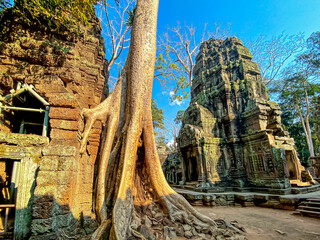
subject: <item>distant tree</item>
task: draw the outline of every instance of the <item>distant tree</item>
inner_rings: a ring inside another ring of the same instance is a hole
[[[181,123],[183,119],[184,113],[186,111],[182,110],[180,110],[177,112],[176,119],[175,117],[174,121],[177,125],[181,124]]]
[[[319,67],[317,67],[315,56],[318,54],[315,51],[317,41],[314,38],[315,34],[312,35],[312,40],[308,39],[309,43],[308,49],[303,53],[296,57],[296,58],[292,64],[286,68],[283,74],[284,79],[275,81],[275,86],[270,90],[277,92],[279,95],[280,104],[285,115],[289,115],[292,114],[292,119],[291,123],[295,124],[297,122],[297,116],[300,121],[307,143],[310,156],[314,156],[314,146],[312,132],[313,123],[312,122],[313,104],[316,100],[317,97],[320,92],[319,77]]]
[[[289,133],[290,137],[294,138],[300,160],[303,166],[308,167],[308,160],[310,156],[308,145],[302,124],[299,118],[296,114],[296,111],[292,111],[291,108],[286,109],[286,104],[280,104],[282,113],[281,118],[282,118],[282,122],[285,128]],[[311,129],[313,129],[315,125],[316,117],[312,115],[310,119],[310,123]],[[318,146],[319,144],[316,138],[315,134],[312,134],[312,138],[313,140],[314,146]]]
[[[246,45],[252,53],[253,59],[258,65],[261,72],[262,81],[269,87],[271,83],[279,77],[286,64],[291,60],[290,58],[299,53],[305,48],[305,43],[303,35],[286,35],[282,34],[278,36],[273,37],[269,40],[264,36],[259,36],[256,40],[246,42],[245,46]]]
[[[310,64],[313,71],[319,71],[320,67],[320,32],[315,32],[311,34],[307,41],[308,51],[309,49],[308,53],[310,56]]]
[[[159,130],[156,132],[155,133],[155,139],[157,147],[159,147],[164,148],[166,152],[171,151],[171,146],[169,144],[168,133],[168,129],[166,128]]]
[[[184,110],[179,110],[174,120],[168,122],[169,128],[170,132],[171,130],[171,134],[173,137],[173,142],[171,151],[172,150],[177,150],[177,139],[181,125],[181,123],[183,118]]]
[[[158,107],[155,100],[153,98],[152,100],[152,106],[151,104],[152,114],[153,128],[156,129],[165,129],[164,118],[164,113],[163,109],[158,108]]]
[[[215,38],[222,39],[229,35],[231,30],[231,26],[227,25],[223,28],[221,24],[215,23],[215,30],[213,33],[206,31],[206,23],[202,33],[197,33],[195,27],[191,26],[181,26],[179,22],[176,27],[168,28],[166,33],[160,38],[158,45],[158,54],[156,66],[155,78],[159,80],[161,86],[165,87],[173,85],[173,94],[170,96],[172,100],[179,99],[177,100],[187,99],[189,95],[189,91],[188,88],[192,85],[193,75],[193,71],[195,64],[195,57],[197,54],[200,46],[202,42],[210,38]]]

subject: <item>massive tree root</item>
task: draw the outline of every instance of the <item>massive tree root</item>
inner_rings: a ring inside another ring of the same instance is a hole
[[[218,227],[215,221],[197,212],[183,197],[179,195],[168,185],[161,168],[156,148],[152,122],[151,103],[152,85],[155,57],[156,35],[156,24],[158,0],[138,0],[136,10],[129,54],[122,74],[113,93],[96,108],[83,110],[82,114],[86,121],[86,125],[81,146],[81,152],[85,151],[87,138],[93,123],[97,120],[102,121],[105,125],[103,140],[98,159],[98,170],[95,189],[95,211],[100,225],[93,235],[91,239],[170,239],[176,236],[198,239],[215,239],[217,235],[228,236],[236,236],[234,230],[222,229]],[[244,238],[240,234],[239,239]]]

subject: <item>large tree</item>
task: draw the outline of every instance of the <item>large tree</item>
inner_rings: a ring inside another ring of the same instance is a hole
[[[308,47],[306,51],[296,57],[292,64],[287,67],[283,73],[284,78],[280,80],[274,81],[274,87],[270,90],[278,93],[280,104],[287,118],[293,113],[291,122],[293,123],[300,122],[305,136],[310,156],[314,156],[314,146],[312,133],[313,123],[312,119],[313,105],[320,91],[319,78],[320,75],[318,62],[320,49],[319,44],[320,34],[314,33],[308,40]]]
[[[92,109],[85,109],[81,112],[87,121],[81,151],[85,150],[86,139],[92,123],[96,120],[106,122],[100,155],[98,161],[98,171],[95,189],[95,211],[100,225],[92,239],[127,239],[129,235],[139,236],[144,239],[137,231],[136,226],[146,225],[146,218],[159,222],[158,229],[153,229],[157,235],[156,239],[164,239],[163,234],[165,225],[177,227],[177,222],[192,225],[198,233],[205,231],[212,235],[217,234],[217,225],[213,220],[200,214],[192,208],[186,200],[175,192],[167,183],[162,171],[156,148],[153,129],[151,106],[152,85],[154,74],[154,67],[156,56],[156,36],[158,0],[138,0],[135,12],[134,22],[131,34],[131,40],[128,57],[121,76],[113,92],[104,102]]]

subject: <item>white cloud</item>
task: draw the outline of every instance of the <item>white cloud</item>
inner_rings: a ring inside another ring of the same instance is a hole
[[[173,146],[174,142],[173,138],[172,140],[170,140],[167,144],[168,148],[169,147]]]
[[[173,106],[173,105],[177,104],[179,107],[183,102],[183,100],[176,99],[174,100],[169,102],[169,105]],[[173,97],[175,93],[173,92],[175,91],[170,91],[170,97]]]
[[[179,106],[184,102],[181,100],[176,99],[174,100],[168,104],[172,106],[176,104]]]

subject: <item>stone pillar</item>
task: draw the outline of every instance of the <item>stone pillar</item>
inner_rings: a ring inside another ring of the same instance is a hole
[[[203,155],[203,146],[200,146],[196,148],[197,150],[197,156],[198,172],[198,181],[202,182],[206,182],[206,173],[205,168],[206,170],[205,163],[205,159]],[[202,143],[201,145],[203,145]]]
[[[178,152],[181,160],[181,165],[182,175],[181,184],[183,184],[183,186],[186,182],[186,168],[185,163],[186,159],[184,159],[180,148],[178,148]]]

